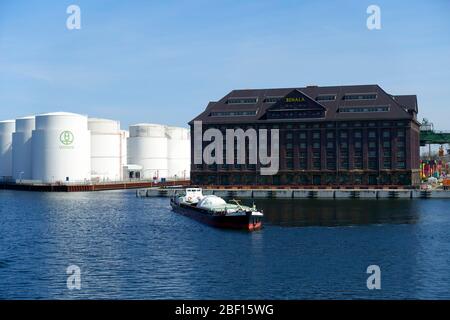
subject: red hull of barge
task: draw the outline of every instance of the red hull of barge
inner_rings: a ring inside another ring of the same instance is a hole
[[[262,228],[262,217],[255,217],[250,214],[238,216],[217,216],[209,214],[208,211],[183,205],[179,206],[171,202],[172,210],[178,213],[191,218],[202,223],[218,228],[232,229],[241,230],[254,231],[258,230]]]

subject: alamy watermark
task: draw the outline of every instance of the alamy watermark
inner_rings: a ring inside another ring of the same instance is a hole
[[[371,265],[367,267],[366,273],[371,275],[367,278],[366,286],[367,285],[368,290],[380,290],[381,288],[381,270],[379,266],[377,265]]]
[[[381,10],[379,6],[377,5],[369,5],[366,11],[369,16],[366,21],[367,28],[370,30],[380,30],[381,28]]]
[[[66,21],[66,25],[67,29],[72,30],[76,29],[77,30],[81,29],[81,10],[79,6],[77,5],[71,5],[67,7],[66,12],[69,16]]]
[[[209,128],[203,132],[202,121],[194,121],[194,164],[200,165],[204,163],[208,165],[219,164],[217,165],[225,164],[229,165],[242,164],[246,164],[247,157],[249,165],[260,165],[260,175],[274,175],[278,173],[279,167],[279,129],[260,129],[258,130],[250,128],[245,131],[241,128],[225,130],[225,150],[226,156],[224,160],[224,137],[222,131],[216,128]],[[210,142],[204,149],[203,142]],[[248,158],[246,152],[247,140],[248,142]],[[270,142],[270,156],[268,145]],[[270,131],[270,140],[267,132]]]
[[[79,266],[75,265],[71,265],[66,269],[66,273],[69,275],[67,279],[67,288],[70,290],[80,290],[81,288],[81,270]]]

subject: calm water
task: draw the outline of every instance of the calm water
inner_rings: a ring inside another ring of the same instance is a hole
[[[160,198],[137,199],[134,192],[70,193],[36,193],[0,191],[0,299],[74,299],[78,298],[151,299],[276,299],[425,298],[450,298],[450,200],[337,200],[257,201],[257,205],[266,212],[265,229],[254,233],[218,230],[200,224],[170,211],[168,199]],[[382,290],[370,292],[366,286],[366,267],[373,264],[380,265],[382,273]],[[66,286],[66,268],[74,263],[82,269],[81,291],[69,291]]]

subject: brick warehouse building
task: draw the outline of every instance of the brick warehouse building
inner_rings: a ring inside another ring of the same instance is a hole
[[[273,176],[263,176],[259,174],[259,165],[240,165],[212,164],[194,164],[194,134],[191,135],[191,183],[202,185],[289,185],[306,186],[310,185],[337,186],[416,185],[420,183],[419,172],[419,124],[417,120],[417,98],[414,94],[397,96],[386,93],[379,85],[356,85],[354,86],[343,86],[267,89],[245,90],[234,90],[218,101],[209,103],[205,111],[190,122],[191,132],[194,132],[194,121],[202,121],[202,132],[209,128],[221,129],[225,137],[225,129],[279,129],[280,154],[279,173]],[[203,147],[210,143],[204,142]]]

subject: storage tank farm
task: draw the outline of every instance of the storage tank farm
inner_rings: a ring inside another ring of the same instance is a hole
[[[125,167],[128,163],[127,154],[128,150],[127,146],[129,135],[129,131],[125,130],[121,130],[122,148],[122,162]],[[123,171],[122,174],[123,176]],[[125,178],[127,177],[122,177]]]
[[[12,135],[15,130],[15,120],[6,120],[4,121],[0,121],[0,180],[7,180],[12,178]]]
[[[157,124],[138,124],[130,126],[130,136],[128,140],[128,163],[142,166],[143,168],[141,175],[142,179],[159,179],[168,177],[168,161],[167,156],[168,147],[165,126]]]
[[[123,180],[123,166],[127,163],[124,163],[124,153],[126,153],[126,132],[120,129],[120,122],[114,120],[94,118],[88,118],[88,127],[91,134],[91,176],[94,181],[118,181]]]
[[[169,178],[176,179],[182,179],[184,180],[189,177],[190,170],[189,166],[190,162],[190,133],[188,129],[179,127],[167,127],[168,145],[168,174]]]
[[[32,179],[46,183],[63,182],[79,182],[91,180],[91,137],[88,127],[88,120],[87,116],[72,113],[60,112],[36,115],[36,127],[32,134]]]
[[[35,128],[35,116],[30,116],[16,119],[16,129],[12,136],[12,176],[14,180],[32,180],[32,133]]]
[[[142,166],[142,179],[164,179],[171,180],[188,178],[190,170],[190,141],[189,130],[184,128],[153,124],[142,123],[130,126],[130,136],[128,140],[128,164],[132,164]]]
[[[120,121],[100,118],[89,118],[85,115],[65,112],[54,112],[10,120],[0,121],[0,181],[32,185],[49,184],[91,184],[109,182],[135,180],[184,180],[190,177],[190,131],[185,128],[148,123],[143,123],[130,126],[129,131],[121,129]]]

